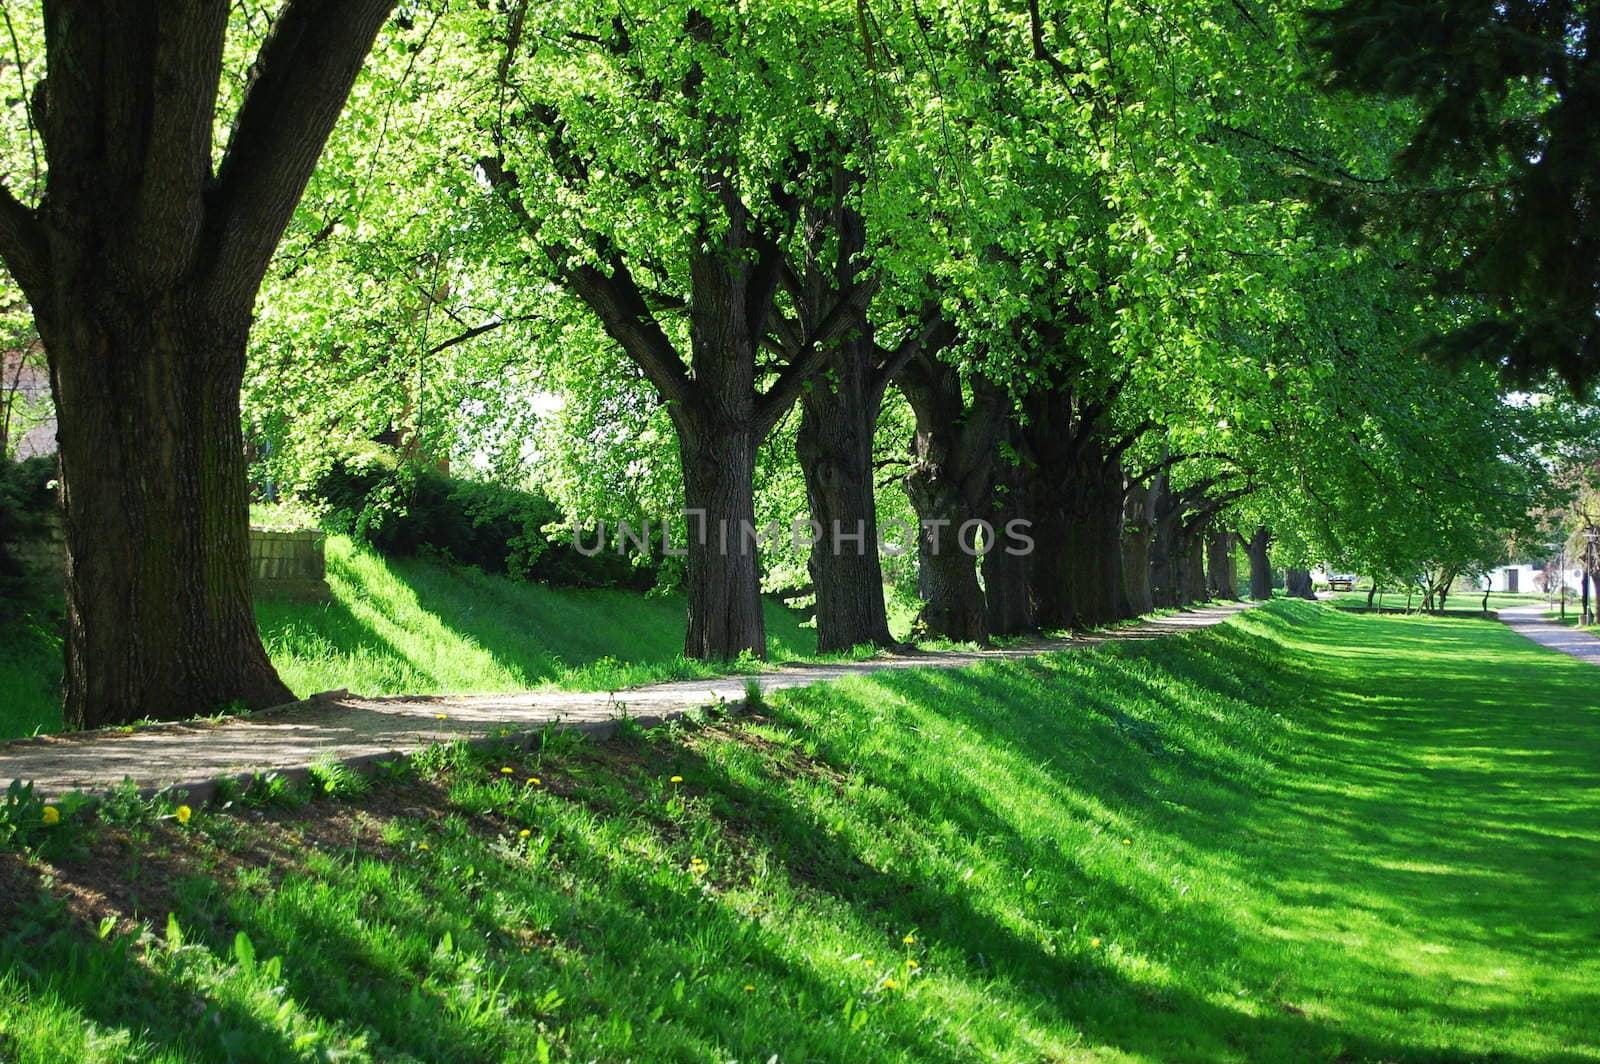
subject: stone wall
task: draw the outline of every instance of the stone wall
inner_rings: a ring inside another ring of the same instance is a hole
[[[59,515],[51,514],[46,520],[43,535],[7,544],[7,551],[29,574],[43,580],[59,582],[64,578],[65,554],[65,542],[64,531]]]
[[[331,595],[326,580],[323,533],[313,530],[273,531],[251,528],[250,533],[250,562],[255,591],[259,595],[270,595],[302,599],[325,600]]]
[[[255,594],[260,595],[320,601],[330,598],[325,571],[324,534],[316,530],[274,531],[251,528],[250,533],[250,565]],[[61,581],[64,577],[65,553],[64,532],[58,517],[49,522],[44,535],[8,545],[9,552],[31,573],[43,580]]]

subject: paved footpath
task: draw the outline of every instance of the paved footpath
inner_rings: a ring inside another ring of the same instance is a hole
[[[340,692],[241,718],[41,737],[0,744],[0,789],[15,779],[32,780],[41,796],[104,789],[129,779],[146,792],[173,785],[201,798],[210,792],[218,779],[275,771],[293,777],[303,775],[308,764],[329,758],[356,764],[412,752],[435,742],[454,740],[523,740],[555,722],[606,736],[623,712],[648,725],[706,705],[741,702],[752,679],[768,692],[900,668],[958,668],[989,661],[1090,647],[1108,641],[1147,639],[1214,625],[1249,606],[1241,603],[1195,609],[1104,632],[970,652],[914,652],[887,654],[861,662],[778,666],[755,675],[663,683],[613,692],[541,691],[500,695],[362,697]]]
[[[1546,605],[1509,607],[1498,611],[1499,619],[1518,632],[1534,642],[1560,651],[1581,660],[1600,665],[1600,637],[1545,619]]]

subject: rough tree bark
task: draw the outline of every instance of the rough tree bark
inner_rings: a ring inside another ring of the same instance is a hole
[[[811,517],[821,531],[811,549],[808,566],[815,597],[819,652],[841,651],[860,644],[891,645],[882,585],[873,476],[873,443],[879,403],[872,393],[870,348],[859,336],[838,344],[823,372],[801,399],[801,418],[796,437],[796,450],[805,482]]]
[[[1176,570],[1177,552],[1176,537],[1179,523],[1182,517],[1181,502],[1169,489],[1169,479],[1162,471],[1150,479],[1147,494],[1147,504],[1150,526],[1148,557],[1149,561],[1148,576],[1153,606],[1157,608],[1171,608],[1179,605],[1179,583]]]
[[[1252,533],[1246,544],[1250,570],[1250,598],[1259,601],[1271,599],[1272,594],[1272,571],[1269,555],[1271,536],[1269,530],[1264,526],[1258,526]]]
[[[49,79],[37,88],[32,104],[49,168],[45,195],[34,210],[0,187],[0,254],[30,302],[47,352],[57,409],[67,554],[66,722],[77,727],[182,717],[232,704],[256,707],[292,698],[270,665],[256,629],[250,593],[246,485],[238,400],[254,300],[270,260],[392,0],[289,0],[264,44],[222,160],[213,172],[213,142],[229,5],[199,0],[149,0],[123,4],[45,4]]]
[[[1285,591],[1287,596],[1308,599],[1315,599],[1310,571],[1303,569],[1290,568],[1286,570],[1285,583]]]
[[[1121,465],[1101,454],[1080,454],[1080,459],[1065,481],[1068,489],[1066,564],[1061,567],[1063,607],[1075,627],[1092,627],[1122,620],[1135,615],[1125,591],[1122,542],[1124,497]]]
[[[986,642],[989,635],[986,602],[978,579],[976,558],[961,546],[972,543],[972,522],[985,520],[990,512],[996,445],[1008,405],[1003,392],[980,377],[973,380],[971,407],[965,402],[959,371],[932,353],[918,350],[895,378],[913,411],[916,424],[910,468],[904,481],[908,496],[919,517],[918,549],[924,604],[916,625],[920,632],[959,641]]]
[[[1035,623],[1043,627],[1093,627],[1134,616],[1123,570],[1123,539],[1126,478],[1119,459],[1144,429],[1114,439],[1105,419],[1120,387],[1114,384],[1105,394],[1082,396],[1071,385],[1059,384],[1036,389],[1023,399],[1022,450],[1028,461],[1027,509],[1040,528],[1030,571],[1031,607]]]
[[[822,533],[810,550],[808,568],[816,598],[818,649],[823,652],[843,651],[858,645],[892,646],[884,597],[875,496],[873,446],[883,398],[890,380],[918,348],[936,352],[949,340],[950,330],[931,307],[894,348],[880,347],[872,324],[863,313],[828,347],[823,369],[802,393],[796,447],[812,518]],[[800,348],[811,322],[823,320],[842,295],[862,283],[867,266],[864,222],[849,200],[861,177],[840,167],[835,172],[830,201],[809,214],[808,229],[831,228],[837,235],[830,262],[819,261],[820,242],[808,244],[804,273],[786,272],[786,287],[797,312],[792,333],[780,341],[785,348]]]
[[[1124,583],[1130,608],[1135,616],[1149,613],[1153,608],[1150,566],[1150,548],[1153,531],[1149,510],[1149,489],[1145,484],[1130,478],[1125,486],[1124,529],[1122,542]]]
[[[1177,567],[1179,605],[1185,606],[1206,600],[1209,595],[1205,569],[1205,536],[1197,531],[1180,534]]]
[[[1234,557],[1234,535],[1230,530],[1212,531],[1206,538],[1208,588],[1211,598],[1230,601],[1238,599],[1237,573]]]
[[[997,457],[989,521],[1001,542],[986,554],[981,562],[988,628],[992,635],[1015,635],[1030,630],[1034,625],[1029,599],[1031,557],[1012,552],[1004,531],[1013,520],[1033,521],[1027,510],[1024,492],[1025,470],[1020,462],[1008,456]],[[1002,435],[1013,453],[1020,451],[1021,429],[1014,416],[1007,419]]]

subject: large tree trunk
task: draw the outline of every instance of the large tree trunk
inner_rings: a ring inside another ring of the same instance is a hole
[[[1147,614],[1154,608],[1150,574],[1150,547],[1153,529],[1149,514],[1149,491],[1146,485],[1130,480],[1125,487],[1124,518],[1124,530],[1122,542],[1124,585],[1130,609],[1135,616]]]
[[[1208,596],[1207,580],[1204,567],[1205,551],[1204,537],[1197,532],[1182,538],[1182,547],[1178,556],[1179,604],[1185,606],[1204,601]]]
[[[960,641],[985,642],[988,636],[986,601],[977,577],[977,559],[969,550],[975,539],[973,526],[991,513],[995,450],[1004,417],[1004,395],[982,379],[974,381],[972,402],[969,409],[957,370],[934,355],[921,352],[907,363],[897,379],[916,417],[911,466],[905,480],[908,496],[919,517],[918,543],[924,606],[915,625],[918,633]]]
[[[1291,568],[1286,570],[1285,591],[1287,596],[1313,600],[1315,596],[1310,572],[1308,570]]]
[[[877,527],[873,458],[874,439],[889,369],[897,355],[881,350],[865,313],[857,313],[849,329],[824,345],[828,359],[800,400],[802,411],[796,445],[813,519],[823,532],[812,547],[808,566],[815,592],[818,645],[822,652],[841,651],[859,645],[890,646]],[[807,242],[803,280],[798,317],[818,323],[859,283],[868,267],[865,224],[851,196],[865,178],[841,164],[834,169],[829,199],[808,209],[808,227],[813,231],[834,230],[837,240]]]
[[[1080,546],[1074,553],[1075,563],[1070,569],[1068,596],[1079,627],[1094,627],[1126,619],[1134,615],[1125,591],[1122,544],[1124,499],[1123,492],[1124,472],[1116,461],[1091,453],[1080,466],[1075,482],[1079,487],[1069,511],[1074,537]]]
[[[996,461],[995,489],[989,519],[998,541],[982,559],[982,573],[989,631],[995,635],[1017,635],[1034,627],[1028,598],[1032,556],[1016,553],[1004,531],[1013,520],[1031,521],[1024,492],[1025,470],[1019,462],[1001,458]],[[1008,442],[1016,449],[1019,428],[1012,419],[1006,430]]]
[[[690,658],[729,660],[746,653],[764,658],[767,650],[760,592],[760,573],[756,547],[753,478],[756,443],[753,432],[682,411],[676,417],[688,512],[685,584],[688,606],[685,654]]]
[[[1250,597],[1255,600],[1269,600],[1272,595],[1272,571],[1269,555],[1271,535],[1265,526],[1257,526],[1246,545],[1250,569]]]
[[[1212,598],[1230,601],[1238,599],[1237,574],[1234,559],[1234,537],[1232,532],[1221,531],[1209,534],[1206,539],[1208,578],[1208,588]]]
[[[688,611],[684,655],[699,659],[730,660],[747,653],[764,659],[766,647],[755,534],[754,473],[756,451],[765,432],[758,423],[760,398],[755,388],[756,329],[751,320],[752,277],[741,254],[747,220],[736,207],[722,246],[691,254],[689,264],[692,298],[689,323],[694,390],[670,407],[680,441],[686,502],[692,521],[703,521],[699,534],[690,534],[685,576]]]
[[[86,293],[66,307],[64,328],[51,321],[46,332],[58,405],[67,556],[66,720],[72,727],[95,727],[144,718],[175,719],[232,706],[259,707],[293,699],[268,660],[256,628],[249,581],[246,479],[239,404],[249,312],[238,309],[230,322],[218,322],[197,298],[178,296],[161,308],[137,307],[108,313],[104,290]]]
[[[1152,478],[1148,493],[1148,502],[1151,524],[1151,533],[1149,541],[1149,579],[1153,605],[1158,608],[1172,608],[1181,605],[1181,585],[1178,562],[1181,551],[1178,540],[1182,515],[1179,500],[1168,488],[1167,478],[1163,473]]]
[[[805,482],[812,518],[822,529],[811,549],[808,566],[816,597],[818,649],[826,654],[860,645],[892,646],[884,599],[873,478],[873,444],[881,393],[872,383],[872,346],[866,337],[852,337],[837,344],[827,369],[801,397],[802,414],[795,445]]]
[[[257,707],[291,698],[268,662],[254,625],[249,585],[247,515],[239,400],[249,322],[260,281],[392,0],[289,0],[260,50],[226,150],[216,164],[213,139],[229,8],[220,4],[46,4],[43,12],[50,78],[32,100],[47,165],[46,192],[38,209],[27,208],[0,185],[0,254],[30,302],[49,360],[58,413],[67,549],[66,722],[86,726],[185,716],[229,706]]]
[[[1125,592],[1122,551],[1124,472],[1102,434],[1100,404],[1077,395],[1070,387],[1054,386],[1036,389],[1022,403],[1027,417],[1022,435],[1023,451],[1031,459],[1027,498],[1030,514],[1039,524],[1030,575],[1034,622],[1045,628],[1092,627],[1127,618],[1133,614]]]
[[[1059,538],[1042,536],[1034,570],[1033,585],[1039,624],[1049,627],[1096,627],[1134,616],[1125,591],[1122,536],[1123,520],[1122,470],[1113,462],[1080,461],[1065,479],[1054,484],[1050,493],[1059,499],[1054,506],[1061,514]]]
[[[970,511],[937,484],[913,474],[907,481],[909,493],[920,518],[918,546],[925,600],[914,627],[919,634],[964,642],[986,643],[989,635],[986,600],[978,579],[976,559],[957,543],[957,532],[970,517]]]

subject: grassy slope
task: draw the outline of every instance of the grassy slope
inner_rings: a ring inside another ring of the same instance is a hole
[[[299,696],[341,687],[364,694],[506,692],[551,684],[568,688],[609,690],[645,682],[710,675],[728,671],[681,657],[685,606],[680,596],[643,596],[629,592],[554,589],[418,559],[384,559],[333,535],[327,545],[328,577],[333,596],[328,604],[262,601],[256,609],[267,649],[284,680]],[[29,639],[0,648],[0,739],[59,730],[60,645],[54,637]],[[815,631],[800,627],[803,615],[768,602],[769,657],[779,660],[815,655]]]
[[[335,535],[327,541],[328,573],[334,601],[322,606],[277,602],[261,602],[258,614],[267,648],[285,681],[298,694],[343,687],[366,694],[502,692],[550,685],[607,690],[656,680],[697,677],[727,671],[681,657],[685,606],[680,596],[646,596],[624,591],[555,589],[418,559],[384,559]],[[799,626],[804,615],[767,603],[769,657],[780,660],[814,655],[815,633]]]
[[[134,1046],[141,1060],[282,1059],[329,1049],[360,1059],[540,1060],[541,1042],[555,1060],[863,1060],[1530,1061],[1600,1059],[1592,1018],[1600,981],[1600,841],[1590,796],[1600,780],[1593,668],[1540,650],[1493,623],[1347,615],[1303,603],[1278,603],[1206,634],[956,673],[904,672],[787,694],[753,718],[592,745],[558,742],[537,755],[426,759],[420,776],[377,784],[367,794],[269,814],[199,812],[189,827],[81,828],[90,856],[45,867],[0,857],[0,900],[20,903],[0,943],[0,1058],[101,1060]],[[133,911],[154,927],[153,939],[119,929],[96,941],[102,918]],[[40,871],[54,877],[49,902],[25,901]],[[181,948],[161,938],[171,910],[183,934]]]

